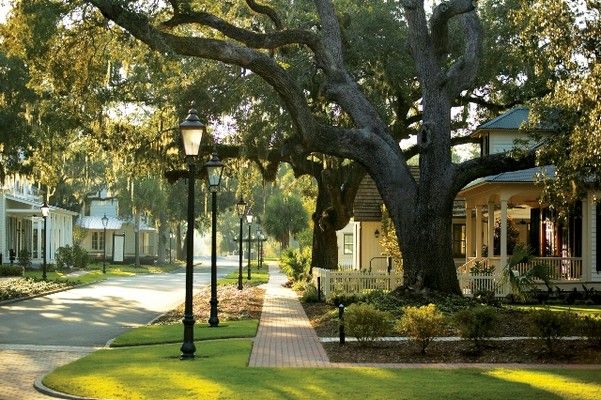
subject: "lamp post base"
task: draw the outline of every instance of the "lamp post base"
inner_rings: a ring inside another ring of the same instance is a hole
[[[195,321],[192,316],[185,316],[183,320],[184,328],[184,340],[182,345],[180,349],[181,351],[180,360],[189,360],[194,359],[195,355],[196,348],[194,343],[193,332],[193,328]]]
[[[208,321],[210,326],[213,327],[218,327],[219,323],[219,320],[217,314],[217,306],[218,302],[215,298],[210,301],[211,308],[210,317]]]

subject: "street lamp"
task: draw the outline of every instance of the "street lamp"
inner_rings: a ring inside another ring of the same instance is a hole
[[[185,360],[193,359],[195,355],[194,333],[193,328],[195,322],[192,309],[193,293],[193,254],[194,242],[193,238],[194,230],[194,186],[196,169],[194,157],[198,156],[200,144],[203,135],[206,131],[206,127],[200,120],[197,115],[197,111],[192,108],[185,120],[181,122],[179,126],[181,132],[184,150],[188,162],[189,172],[188,182],[187,227],[186,247],[187,245],[186,264],[185,305],[183,322],[184,328],[184,337],[182,346],[180,359]]]
[[[209,323],[211,327],[217,327],[219,323],[217,308],[218,301],[217,298],[217,277],[216,254],[216,245],[217,203],[217,199],[216,195],[220,184],[224,165],[220,161],[215,151],[210,159],[205,165],[207,173],[208,183],[211,192],[212,200],[212,225],[211,258],[211,287],[210,314]]]
[[[261,241],[260,258],[260,266],[262,269],[264,251],[264,243],[267,239],[263,233],[261,233]]]
[[[240,198],[236,204],[236,210],[239,217],[239,233],[240,231],[239,238],[240,238],[239,243],[239,264],[238,285],[238,289],[241,290],[243,289],[242,279],[243,247],[243,243],[242,239],[243,235],[243,220],[245,216],[246,210],[246,203],[243,198],[241,194]]]
[[[104,232],[103,243],[103,266],[102,270],[104,275],[106,272],[106,267],[105,269],[106,261],[106,233],[108,222],[108,218],[105,213],[101,220],[102,222]]]
[[[251,227],[254,216],[253,215],[250,206],[246,215],[246,219],[248,224],[248,254],[247,275],[247,279],[251,281]]]
[[[47,219],[49,215],[49,211],[50,211],[49,207],[45,201],[41,208],[41,212],[43,217],[44,223],[44,232],[43,239],[44,245],[43,254],[42,277],[44,281],[47,279]]]
[[[260,227],[257,227],[256,235],[257,243],[257,268],[259,269],[261,268],[260,261],[260,252],[261,252],[260,248],[261,244],[260,240],[261,235],[261,231]]]

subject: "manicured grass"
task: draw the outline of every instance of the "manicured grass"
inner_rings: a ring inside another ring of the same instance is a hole
[[[267,283],[269,279],[269,275],[267,266],[265,265],[259,270],[256,265],[251,266],[251,278],[250,282],[247,278],[247,271],[246,266],[244,266],[243,273],[243,283],[248,284],[252,286],[256,286],[262,284]],[[234,271],[223,277],[218,280],[218,285],[222,285],[233,284],[237,285],[238,281],[238,271]]]
[[[156,344],[175,343],[182,342],[183,326],[180,322],[176,324],[143,326],[129,331],[116,338],[112,343],[110,347],[117,347]],[[232,321],[220,322],[219,327],[215,328],[211,328],[206,322],[197,321],[194,327],[194,334],[195,340],[223,339],[230,338],[246,338],[255,336],[258,326],[258,320],[240,320],[238,321]]]
[[[535,305],[512,305],[507,307],[515,309],[524,311],[543,310],[548,310],[560,312],[571,312],[576,313],[583,316],[587,315],[601,317],[601,305]]]
[[[599,370],[587,369],[570,370],[560,369],[531,370],[498,368],[488,369],[417,369],[337,368],[327,369],[305,368],[246,368],[252,345],[250,340],[237,339],[233,340],[197,342],[196,360],[179,361],[179,344],[117,349],[101,350],[73,363],[56,370],[44,379],[44,384],[57,390],[80,395],[101,398],[136,399],[240,399],[269,400],[292,399],[384,399],[407,400],[445,399],[462,400],[484,399],[489,400],[523,399],[536,400],[575,399],[591,400],[601,398],[601,374]]]

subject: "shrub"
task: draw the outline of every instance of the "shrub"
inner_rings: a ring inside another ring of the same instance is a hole
[[[549,352],[553,352],[554,345],[560,338],[568,333],[571,327],[576,321],[575,317],[571,313],[565,312],[556,312],[549,310],[539,310],[531,313],[529,318],[530,322],[530,334],[540,339],[544,342],[546,347]]]
[[[55,257],[57,268],[62,269],[70,269],[72,268],[85,269],[89,263],[90,258],[86,250],[76,243],[73,247],[68,245],[60,248],[56,251]]]
[[[479,306],[474,308],[462,310],[456,313],[453,318],[453,321],[456,327],[459,331],[460,336],[464,339],[473,341],[475,348],[480,350],[483,341],[492,336],[497,319],[496,310],[490,307],[483,306]]]
[[[346,309],[345,316],[345,327],[347,332],[352,336],[356,337],[360,344],[372,343],[381,337],[388,335],[392,329],[392,316],[387,312],[376,309],[373,305],[362,303],[358,303],[350,306]]]
[[[297,249],[285,249],[280,257],[280,265],[282,270],[288,277],[294,281],[306,280],[309,274],[311,257],[311,249],[307,247],[301,250]]]
[[[584,316],[580,321],[580,329],[582,336],[585,336],[589,342],[593,345],[597,347],[601,347],[601,318],[597,318],[588,316]]]
[[[22,268],[14,266],[8,265],[0,265],[0,276],[5,277],[10,277],[21,276],[23,273]]]
[[[397,328],[407,334],[411,339],[419,344],[421,348],[421,354],[425,354],[425,350],[435,336],[439,335],[443,332],[444,326],[444,316],[433,303],[428,305],[419,307],[405,307],[403,315],[397,323]]]
[[[24,268],[27,268],[31,266],[31,255],[29,251],[25,249],[23,249],[19,251],[18,256],[18,265],[19,265]]]
[[[335,306],[339,306],[341,303],[345,306],[349,306],[352,304],[362,302],[365,298],[364,294],[358,293],[347,293],[334,289],[328,298],[327,301]]]
[[[318,295],[317,288],[312,283],[308,283],[310,284],[305,285],[301,300],[306,303],[315,303],[319,301],[318,299]]]

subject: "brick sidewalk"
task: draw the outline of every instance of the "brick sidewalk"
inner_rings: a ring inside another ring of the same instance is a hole
[[[58,367],[80,358],[95,350],[94,348],[49,346],[1,345],[0,345],[0,399],[7,400],[29,400],[48,399],[52,398],[36,391],[33,386],[34,381]]]
[[[282,286],[287,280],[277,266],[269,265],[270,277],[266,292],[258,331],[254,343],[249,363],[249,367],[327,367],[331,366],[327,355],[308,319],[296,295],[293,290]]]

